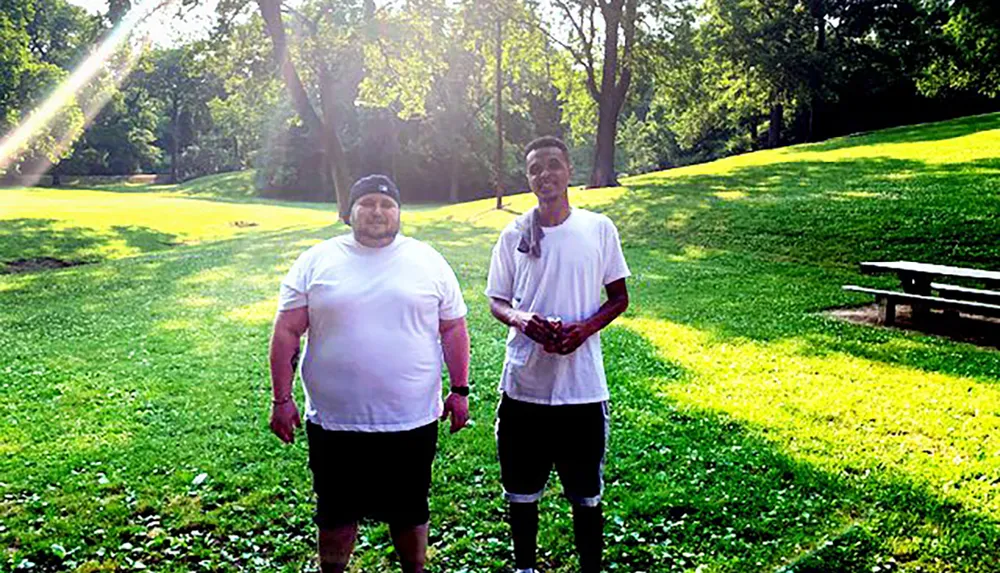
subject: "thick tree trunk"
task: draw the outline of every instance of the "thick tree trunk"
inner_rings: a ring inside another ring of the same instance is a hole
[[[599,108],[599,118],[594,157],[594,161],[588,187],[609,187],[618,185],[614,166],[615,144],[618,111],[612,103],[603,101]]]
[[[783,118],[783,105],[779,102],[774,102],[770,112],[770,121],[768,133],[768,147],[773,149],[781,146],[781,138]]]
[[[618,113],[620,106],[616,85],[618,62],[618,35],[621,12],[616,13],[613,8],[606,9],[602,8],[606,29],[600,98],[598,102],[598,127],[595,144],[594,160],[588,187],[608,187],[618,185],[614,167],[615,141]]]
[[[604,51],[600,91],[594,95],[595,90],[591,89],[592,95],[597,96],[598,110],[598,127],[595,144],[594,159],[588,187],[609,187],[618,185],[614,163],[618,116],[628,90],[631,78],[631,51],[634,40],[637,0],[613,0],[601,3],[601,10],[605,26]],[[618,41],[620,26],[624,33],[623,42]],[[619,59],[619,47],[621,42],[623,52]]]

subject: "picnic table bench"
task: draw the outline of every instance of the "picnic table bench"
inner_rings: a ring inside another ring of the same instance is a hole
[[[987,316],[1000,317],[1000,290],[992,290],[1000,287],[1000,272],[969,268],[904,261],[885,262],[861,262],[860,267],[862,274],[897,274],[903,291],[896,291],[870,288],[853,285],[844,285],[843,290],[873,294],[880,307],[880,318],[884,325],[892,325],[895,321],[897,303],[907,303],[911,305],[914,320],[927,320],[932,308],[941,309],[950,314],[961,312]],[[980,282],[985,288],[975,288],[936,281],[940,279],[947,280],[959,279]]]

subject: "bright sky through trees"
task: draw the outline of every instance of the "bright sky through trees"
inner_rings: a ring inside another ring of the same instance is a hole
[[[217,0],[207,0],[192,8],[185,8],[182,16],[178,16],[177,8],[168,8],[153,16],[137,30],[137,34],[147,34],[151,42],[158,47],[167,47],[202,38],[206,36],[213,25],[216,12]],[[80,6],[90,12],[103,14],[107,12],[107,0],[66,0],[70,3]],[[148,0],[144,2],[140,1],[135,2],[136,6],[147,3],[153,3],[157,0]]]

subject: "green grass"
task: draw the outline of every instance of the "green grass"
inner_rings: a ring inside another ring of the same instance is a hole
[[[573,202],[606,212],[618,223],[633,274],[631,309],[604,334],[614,424],[605,480],[609,571],[995,572],[1000,564],[1000,353],[917,333],[834,322],[819,311],[867,300],[839,289],[844,283],[891,284],[891,280],[858,276],[858,260],[906,259],[999,269],[1000,115],[990,115],[753,154],[627,180],[621,189],[573,192]],[[0,198],[0,261],[43,255],[91,259],[99,263],[44,273],[0,276],[0,537],[6,551],[0,571],[31,561],[34,571],[156,570],[295,571],[313,568],[310,488],[304,443],[284,448],[266,429],[268,405],[266,347],[278,283],[294,257],[308,245],[344,230],[331,211],[304,205],[227,202],[233,192],[184,195],[171,190],[132,194],[34,189],[3,192]],[[513,217],[482,202],[406,212],[404,230],[437,246],[457,270],[471,309],[475,426],[456,436],[442,435],[432,491],[431,571],[510,571],[510,547],[499,489],[491,426],[503,351],[503,328],[490,317],[482,295],[490,248],[500,227]],[[554,483],[542,502],[541,558],[544,571],[575,571],[568,507]],[[352,570],[381,572],[394,564],[384,526],[364,528]],[[514,211],[530,207],[530,195],[511,198]],[[236,219],[259,222],[257,227],[233,227]]]

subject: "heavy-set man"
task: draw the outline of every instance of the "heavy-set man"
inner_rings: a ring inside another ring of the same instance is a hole
[[[400,234],[399,190],[389,177],[374,175],[359,179],[349,191],[351,232],[314,245],[299,257],[281,284],[279,305],[270,350],[273,401],[270,429],[283,441],[292,442],[301,418],[291,392],[302,336],[308,334],[301,371],[304,386],[309,459],[317,501],[316,515],[321,570],[325,573],[345,571],[353,549],[359,520],[369,518],[387,522],[404,573],[424,571],[429,521],[428,499],[432,462],[436,454],[437,419],[450,415],[452,434],[462,428],[468,420],[469,338],[464,317],[467,311],[455,274],[442,256],[427,244]],[[443,402],[440,395],[442,356],[450,374],[451,392]]]

